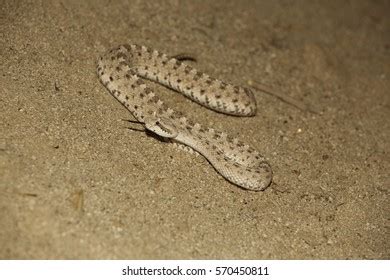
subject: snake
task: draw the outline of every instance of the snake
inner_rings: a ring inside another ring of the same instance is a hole
[[[248,145],[238,139],[220,131],[206,127],[189,119],[182,112],[176,111],[166,105],[147,84],[144,80],[149,80],[160,84],[182,94],[197,103],[217,112],[235,116],[247,117],[256,115],[257,107],[253,92],[249,89],[241,86],[237,86],[211,77],[207,74],[197,70],[182,60],[147,47],[135,44],[124,44],[110,50],[98,58],[97,69],[97,74],[100,81],[110,93],[114,97],[131,112],[135,119],[148,131],[169,142],[183,145],[205,157],[215,170],[227,180],[237,186],[247,190],[256,191],[265,190],[272,181],[272,170],[265,157]]]

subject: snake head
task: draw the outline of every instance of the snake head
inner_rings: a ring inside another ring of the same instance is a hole
[[[173,138],[177,137],[178,133],[177,129],[169,120],[160,118],[158,118],[154,120],[146,120],[144,124],[146,129],[162,137],[167,138]]]

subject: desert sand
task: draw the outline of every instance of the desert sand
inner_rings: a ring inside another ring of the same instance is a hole
[[[389,217],[390,123],[390,1],[173,1],[1,1],[0,6],[0,241],[0,259],[390,259]],[[200,123],[239,137],[262,153],[272,165],[274,176],[273,184],[263,192],[251,192],[236,187],[221,177],[203,157],[184,152],[145,133],[127,129],[130,125],[121,119],[132,119],[131,114],[113,98],[97,79],[96,59],[107,50],[123,43],[134,43],[151,47],[171,55],[186,53],[196,56],[197,62],[188,62],[198,69],[220,79],[244,86],[260,83],[305,105],[309,109],[301,110],[261,91],[255,91],[259,111],[254,118],[237,118],[213,112],[160,85],[151,85],[166,103]]]

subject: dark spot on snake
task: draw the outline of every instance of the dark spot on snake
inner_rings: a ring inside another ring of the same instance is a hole
[[[193,121],[188,119],[187,122],[190,126],[194,126],[195,124]]]
[[[118,53],[116,57],[117,57],[117,59],[121,58],[125,59],[128,57],[126,55],[122,53]]]
[[[111,76],[110,75],[109,79],[112,83],[113,80],[113,77]]]
[[[193,79],[196,81],[200,79],[202,77],[203,73],[199,72],[198,72],[194,75]]]
[[[187,65],[186,65],[184,70],[185,74],[189,74],[191,70],[191,67]]]
[[[208,79],[205,81],[207,85],[211,85],[213,81],[212,79]]]
[[[159,113],[157,114],[162,114],[164,112],[163,108],[159,107],[157,112]]]

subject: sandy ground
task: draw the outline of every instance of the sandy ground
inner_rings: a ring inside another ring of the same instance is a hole
[[[214,258],[231,259],[390,259],[389,207],[390,32],[389,1],[222,1],[0,1],[0,91],[1,121],[0,148],[0,258],[7,259],[159,259],[163,258],[206,259]],[[196,68],[224,80],[243,85],[256,81],[318,110],[317,114],[299,110],[265,93],[257,92],[258,114],[252,118],[235,118],[210,111],[161,86],[153,86],[167,103],[201,123],[236,135],[260,151],[269,159],[274,171],[274,183],[264,192],[249,192],[234,186],[219,176],[205,159],[186,153],[141,132],[130,131],[121,119],[130,119],[130,114],[100,84],[96,75],[96,58],[110,48],[125,42],[143,44],[173,55],[185,52],[197,56]]]

